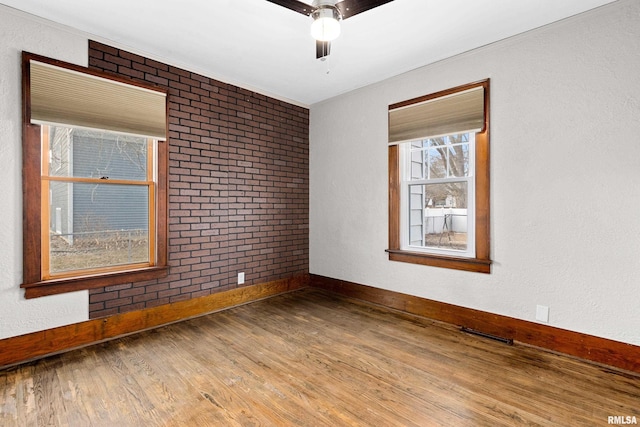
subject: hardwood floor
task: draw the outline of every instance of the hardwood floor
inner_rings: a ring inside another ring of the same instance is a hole
[[[270,426],[506,426],[529,425],[560,426],[608,426],[608,416],[635,417],[640,422],[640,376],[521,346],[511,346],[460,332],[455,328],[311,289],[306,289],[23,365],[0,372],[0,426]]]

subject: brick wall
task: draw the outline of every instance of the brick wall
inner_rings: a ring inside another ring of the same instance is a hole
[[[245,286],[308,273],[308,132],[309,126],[307,109],[95,42],[89,41],[89,67],[152,83],[169,89],[169,257],[170,273],[167,278],[145,282],[112,286],[90,291],[90,317],[95,318],[202,296],[236,287],[238,272],[246,272]]]

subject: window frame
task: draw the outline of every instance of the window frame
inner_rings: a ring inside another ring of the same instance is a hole
[[[42,233],[48,230],[49,225],[42,213],[42,197],[49,195],[43,193],[42,176],[42,125],[31,123],[30,64],[31,60],[124,84],[164,93],[168,98],[168,93],[166,89],[138,82],[99,71],[30,53],[22,52],[23,140],[23,282],[20,286],[25,289],[25,299],[134,282],[150,280],[167,276],[168,272],[168,199],[168,141],[158,141],[156,145],[155,218],[155,237],[149,237],[155,240],[155,259],[149,261],[149,266],[119,269],[115,271],[90,271],[71,276],[48,278],[43,277],[43,242]],[[168,100],[166,105],[167,125],[166,134],[168,137]]]
[[[388,231],[389,235],[389,246],[387,250],[389,260],[431,266],[474,272],[491,273],[490,244],[490,208],[489,119],[490,79],[480,81],[456,87],[388,106],[390,110],[451,95],[479,87],[484,87],[484,126],[475,135],[475,227],[474,232],[475,256],[471,257],[440,254],[414,250],[403,249],[402,211],[403,169],[400,164],[402,160],[401,151],[399,144],[389,145],[388,150],[389,191],[388,195],[389,217]]]
[[[401,171],[405,172],[401,174],[401,199],[407,202],[401,204],[401,250],[440,255],[470,258],[475,256],[475,133],[468,132],[459,134],[469,135],[469,141],[465,142],[469,145],[469,165],[472,172],[466,176],[437,178],[425,177],[418,179],[410,177],[412,156],[414,148],[410,145],[417,142],[421,143],[432,138],[427,138],[400,144]],[[410,219],[411,203],[411,187],[415,185],[420,186],[446,184],[449,183],[467,183],[467,218],[466,222],[467,228],[467,250],[448,249],[443,247],[411,246],[410,229],[411,223]],[[420,147],[421,156],[424,156],[424,152],[431,148]]]
[[[158,141],[152,138],[140,137],[145,140],[146,150],[145,163],[146,161],[145,179],[132,180],[124,178],[75,176],[74,174],[61,176],[50,173],[50,153],[52,141],[51,135],[52,128],[65,129],[72,140],[77,130],[82,132],[83,128],[51,125],[41,125],[42,131],[41,188],[44,196],[41,200],[41,213],[42,217],[41,240],[43,249],[41,266],[43,281],[56,278],[77,277],[81,271],[92,274],[121,271],[127,269],[144,268],[155,262],[155,238],[156,234],[155,207],[156,187],[155,183],[156,173],[156,162]],[[55,183],[87,185],[86,184],[105,186],[127,186],[144,187],[148,196],[147,206],[148,238],[147,257],[149,261],[110,265],[97,266],[82,270],[76,269],[52,271],[51,242],[51,205],[52,201],[51,190]],[[112,136],[116,136],[115,132],[108,132]],[[69,162],[75,167],[74,159]],[[43,225],[49,223],[49,228]]]

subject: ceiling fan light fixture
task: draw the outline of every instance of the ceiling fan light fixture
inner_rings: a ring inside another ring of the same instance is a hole
[[[311,36],[318,41],[331,41],[337,38],[340,33],[340,25],[339,21],[341,17],[340,13],[336,7],[331,5],[322,5],[315,10],[312,14],[314,20],[311,26]]]

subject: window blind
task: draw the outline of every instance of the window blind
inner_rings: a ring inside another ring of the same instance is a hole
[[[461,133],[480,130],[484,128],[485,122],[485,114],[484,89],[481,85],[467,90],[449,95],[434,98],[389,110],[389,144],[393,145],[402,142],[415,140],[456,133]]]
[[[166,93],[123,83],[36,61],[30,59],[30,88],[31,122],[57,124],[113,131],[149,137],[160,140],[166,140]]]

